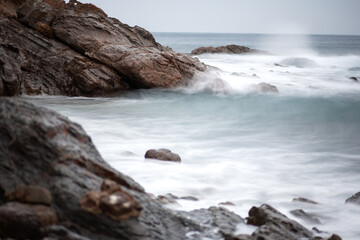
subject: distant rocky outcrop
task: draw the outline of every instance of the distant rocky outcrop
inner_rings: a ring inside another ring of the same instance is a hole
[[[102,10],[91,4],[85,4],[72,0],[66,3],[62,0],[30,0],[24,1],[6,0],[1,2],[0,9],[0,70],[0,95],[6,95],[10,96],[23,94],[34,95],[39,94],[76,96],[81,95],[92,96],[109,94],[131,88],[143,88],[183,86],[198,71],[205,71],[205,65],[195,58],[174,51],[157,43],[151,33],[138,26],[132,27],[122,23],[118,20],[107,16]]]
[[[260,54],[269,54],[268,52],[255,49],[253,49],[243,46],[236,45],[232,44],[234,45],[221,46],[217,47],[210,47],[212,46],[206,47],[201,47],[194,49],[190,54],[197,55],[208,53],[215,53],[234,54],[247,54],[251,53]]]
[[[346,201],[344,202],[349,203],[355,204],[360,206],[360,192],[357,193],[353,195],[347,199],[346,200]]]

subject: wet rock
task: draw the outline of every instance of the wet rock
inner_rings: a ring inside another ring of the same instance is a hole
[[[360,67],[353,67],[351,68],[347,69],[350,71],[360,71]]]
[[[208,238],[213,239],[221,239],[226,237],[224,236],[235,236],[236,229],[239,224],[244,224],[244,219],[232,212],[222,207],[211,207],[207,209],[201,209],[188,212],[181,212],[177,213],[184,218],[185,225],[190,226],[196,223],[200,228],[196,230],[197,235],[195,234],[187,239],[204,239]],[[211,229],[212,234],[204,229],[206,229]]]
[[[224,202],[222,202],[217,205],[230,206],[237,206],[233,203],[228,201]]]
[[[40,239],[41,235],[40,228],[41,230],[42,225],[41,221],[38,215],[29,207],[23,204],[15,202],[10,202],[0,207],[0,238],[30,239]]]
[[[179,198],[183,200],[195,201],[199,201],[199,199],[195,197],[191,196],[184,196]]]
[[[296,202],[300,202],[312,204],[319,204],[319,203],[310,199],[305,198],[301,197],[297,197],[299,198],[293,198],[293,200],[291,201]]]
[[[286,67],[284,65],[277,63],[273,64],[278,67]]]
[[[308,213],[301,209],[295,209],[297,210],[293,210],[289,212],[294,216],[304,220],[305,221],[306,221],[313,224],[321,224],[320,220],[313,214]]]
[[[171,204],[177,204],[179,203],[175,200],[180,198],[174,198],[166,194],[167,195],[160,195],[156,197],[156,200],[162,204],[166,205]]]
[[[360,205],[360,192],[359,192],[355,194],[347,199],[346,199],[345,203],[350,203],[358,205]]]
[[[279,92],[276,86],[273,85],[265,82],[264,82],[257,84],[255,87],[256,90],[263,93],[277,93]]]
[[[331,235],[329,238],[317,237],[319,236],[309,239],[312,240],[342,240],[342,238],[336,234]]]
[[[12,202],[0,207],[0,237],[25,238],[86,239],[105,239],[109,240],[122,239],[140,240],[151,239],[166,239],[170,240],[185,239],[203,239],[207,237],[211,239],[224,238],[224,233],[234,234],[237,224],[244,221],[235,214],[220,208],[214,208],[189,212],[182,212],[174,211],[164,207],[156,201],[148,196],[141,186],[130,178],[113,169],[103,160],[93,144],[90,138],[79,125],[52,111],[38,107],[16,98],[7,98],[1,97],[0,102],[0,180],[2,192],[11,192],[20,184],[26,185],[35,184],[49,190],[52,196],[52,202],[51,206],[58,219],[57,224],[51,214],[51,209],[45,205],[37,205]],[[139,206],[129,209],[138,210],[137,214],[127,210],[127,202],[131,202],[129,206]],[[86,205],[80,204],[85,195]],[[57,225],[43,226],[54,223]],[[18,204],[15,208],[11,204]]]
[[[181,159],[179,155],[170,151],[171,150],[165,149],[159,149],[157,150],[153,149],[149,149],[145,154],[145,158],[155,159],[159,160],[177,162],[181,162]]]
[[[287,58],[283,60],[279,63],[282,65],[294,66],[298,68],[308,68],[317,67],[318,65],[316,62],[310,59],[306,58]]]
[[[313,236],[312,232],[307,229],[295,221],[288,218],[272,207],[268,205],[264,204],[259,207],[254,207],[250,209],[248,218],[246,223],[260,227],[251,235],[256,239],[262,239],[266,240],[275,239],[286,239],[290,240],[292,239],[309,238]]]
[[[358,81],[360,81],[355,77],[350,77],[349,79],[357,82]]]
[[[38,204],[51,205],[52,200],[51,193],[50,191],[44,188],[38,186],[30,185],[28,186],[22,185],[16,187],[15,191],[7,192],[5,195],[7,201],[18,201],[23,203]]]
[[[226,45],[228,46],[210,47],[202,47],[195,49],[190,54],[197,55],[208,53],[217,53],[236,54],[246,54],[250,53],[263,54],[269,54],[268,52],[254,49],[249,48],[244,46],[234,45]]]

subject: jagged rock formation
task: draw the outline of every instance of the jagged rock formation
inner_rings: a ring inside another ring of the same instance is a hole
[[[206,47],[201,47],[194,49],[190,54],[197,55],[208,53],[215,54],[213,53],[233,54],[247,54],[251,53],[262,54],[269,54],[268,52],[255,49],[253,49],[243,46],[236,45],[232,44],[232,45],[223,46],[215,47],[210,47],[212,46]]]
[[[81,95],[92,96],[109,94],[131,88],[169,87],[186,85],[187,81],[198,71],[204,71],[206,66],[196,59],[183,54],[177,53],[157,43],[151,33],[138,26],[131,27],[114,18],[110,18],[100,9],[91,4],[85,4],[75,1],[71,1],[67,4],[62,0],[29,0],[25,1],[7,0],[0,4],[0,94],[9,96],[23,94],[35,95],[39,94],[76,96]]]

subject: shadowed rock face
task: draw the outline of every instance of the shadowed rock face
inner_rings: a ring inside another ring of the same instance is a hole
[[[183,54],[177,53],[157,43],[151,33],[138,26],[131,27],[114,18],[110,18],[100,9],[91,4],[85,4],[75,1],[71,1],[67,4],[61,0],[32,0],[24,1],[21,5],[15,0],[7,0],[0,7],[0,53],[3,57],[0,61],[0,95],[36,94],[63,95],[75,96],[80,95],[104,95],[130,88],[142,88],[184,86],[196,71],[205,71],[205,65],[196,59]]]

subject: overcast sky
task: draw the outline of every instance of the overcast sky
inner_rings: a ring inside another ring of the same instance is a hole
[[[79,1],[92,3],[103,9],[109,16],[118,18],[121,22],[126,23],[132,26],[138,25],[152,32],[187,32],[232,33],[279,33],[302,34],[341,34],[360,35],[360,0],[176,0],[83,0]]]

